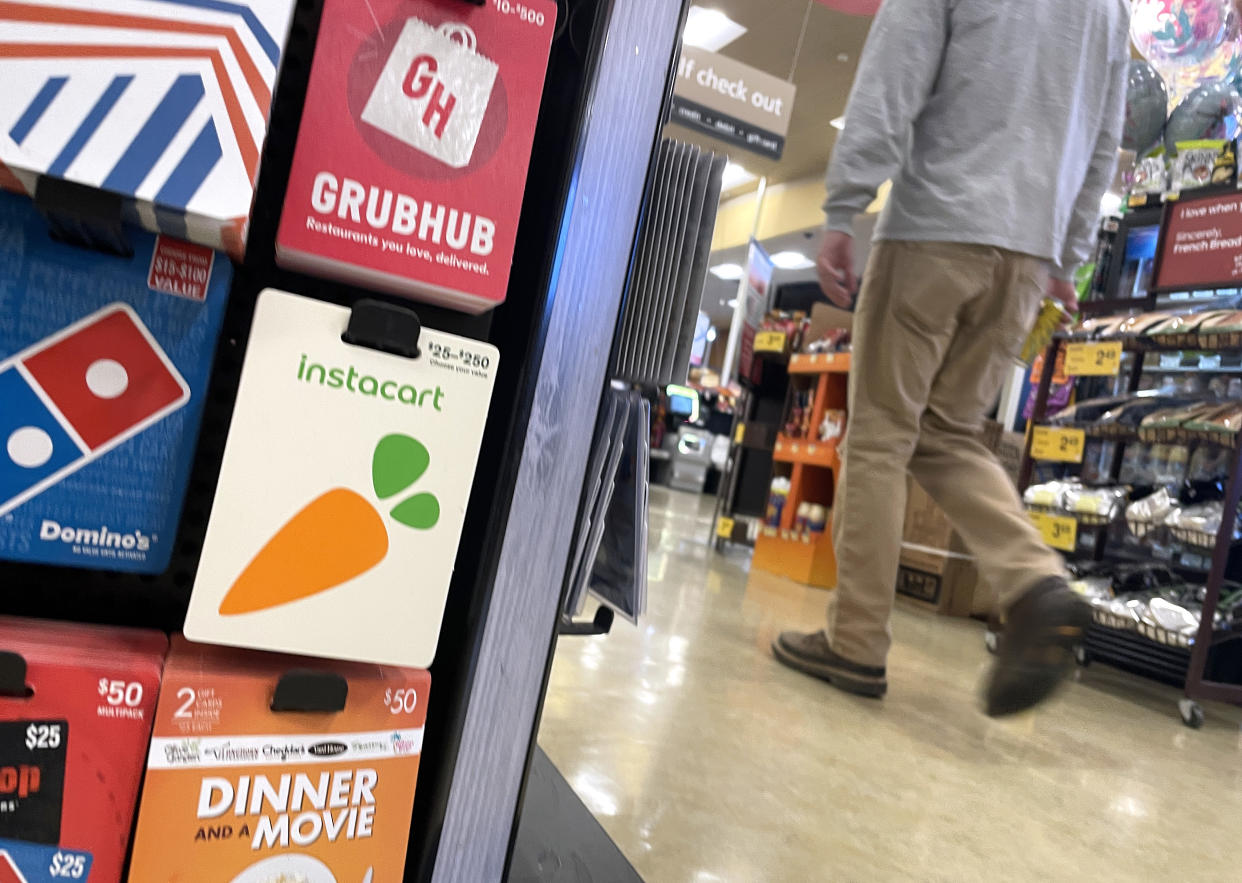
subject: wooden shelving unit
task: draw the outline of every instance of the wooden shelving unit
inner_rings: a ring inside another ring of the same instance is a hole
[[[802,502],[812,502],[831,510],[841,464],[837,441],[822,442],[809,439],[797,439],[781,434],[777,439],[773,455],[775,475],[790,469],[790,492],[778,527],[766,526],[760,529],[751,566],[809,585],[828,588],[836,585],[836,561],[829,529],[815,533],[795,530],[796,512]],[[788,368],[792,383],[809,376],[815,387],[810,424],[812,433],[816,435],[826,412],[830,410],[846,410],[850,354],[792,355]]]

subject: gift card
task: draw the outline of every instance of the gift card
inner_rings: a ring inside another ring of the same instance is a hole
[[[167,640],[162,633],[0,618],[0,651],[19,654],[26,661],[29,696],[0,696],[0,881],[119,880],[128,845],[134,809],[156,703]]]
[[[499,358],[498,350],[487,344],[423,327],[416,359],[343,342],[350,309],[269,289],[259,297],[217,489],[185,625],[186,636],[201,642],[425,668],[433,660]]]
[[[241,258],[274,86],[295,0],[127,0],[104,4],[67,0],[42,0],[38,3],[0,3],[0,180],[33,195],[39,174],[56,177],[119,194],[125,199],[129,220],[150,229],[226,250]]]
[[[553,0],[476,4],[452,0],[325,0],[320,32],[332,36],[316,46],[302,122],[277,239],[277,260],[284,266],[475,313],[494,307],[505,299],[557,9]]]
[[[431,678],[423,671],[349,663],[336,663],[192,644],[178,636],[173,639],[149,754],[129,879],[146,883],[271,883],[284,880],[311,883],[398,883],[402,880]],[[272,711],[273,698],[283,675],[294,669],[340,676],[347,688],[342,707],[329,711]]]
[[[0,192],[0,299],[7,305],[0,319],[0,558],[72,566],[154,573],[166,569],[172,550],[231,277],[230,263],[209,248],[133,230],[134,255],[120,258],[53,241],[44,222],[29,201]]]

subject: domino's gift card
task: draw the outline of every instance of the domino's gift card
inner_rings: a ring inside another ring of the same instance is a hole
[[[134,254],[128,258],[99,253],[54,241],[33,205],[19,197],[0,192],[0,558],[111,570],[156,573],[168,566],[199,429],[205,395],[232,274],[228,260],[206,247],[136,230],[129,231]]]

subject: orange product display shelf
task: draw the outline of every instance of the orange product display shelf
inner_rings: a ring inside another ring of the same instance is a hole
[[[792,439],[780,433],[777,439],[772,458],[779,462],[794,463],[833,469],[838,469],[840,461],[837,441],[819,442],[802,439]]]
[[[820,587],[834,587],[836,583],[836,559],[830,534],[827,530],[816,533],[811,533],[764,527],[756,539],[752,561],[753,567],[782,576],[803,584]]]
[[[788,369],[789,373],[794,374],[847,373],[851,370],[851,353],[832,353],[830,354],[796,354],[791,357]]]

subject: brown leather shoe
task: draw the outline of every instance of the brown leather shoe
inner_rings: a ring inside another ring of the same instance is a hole
[[[838,655],[831,649],[823,631],[808,633],[788,631],[781,634],[771,647],[777,660],[788,667],[824,680],[842,690],[853,694],[875,698],[880,698],[885,694],[887,687],[885,668],[857,664]]]
[[[1009,610],[1003,637],[984,692],[985,713],[994,718],[1018,713],[1034,706],[1050,697],[1074,668],[1073,650],[1082,640],[1091,619],[1090,607],[1059,578],[1051,578],[1040,582],[1023,593]]]

